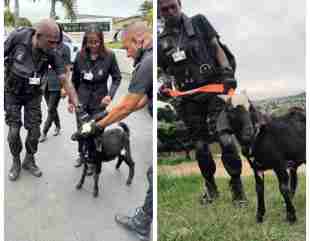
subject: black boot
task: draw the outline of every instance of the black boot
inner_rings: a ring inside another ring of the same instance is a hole
[[[13,157],[13,163],[10,169],[8,176],[10,181],[16,181],[19,177],[21,169],[21,161],[19,156],[15,156],[17,157]]]
[[[47,139],[47,135],[44,133],[42,133],[39,140],[40,143],[45,142]]]
[[[34,155],[26,153],[26,155],[22,165],[22,168],[30,172],[33,176],[40,177],[42,176],[42,173],[38,166],[36,165]]]
[[[206,204],[211,203],[216,199],[219,197],[219,193],[214,179],[214,176],[210,177],[212,178],[208,178],[208,180],[205,180],[206,190],[206,191],[203,195],[201,199],[201,204],[205,205]]]
[[[54,136],[58,136],[60,133],[60,129],[61,131],[60,127],[55,127],[54,133],[53,134]]]
[[[79,156],[76,160],[76,164],[74,166],[78,168],[78,167],[82,166],[82,165],[84,162],[85,161],[84,158],[80,152],[79,155]]]
[[[116,222],[122,225],[128,230],[136,234],[139,238],[141,240],[145,241],[150,240],[150,234],[152,218],[147,214],[145,212],[142,207],[138,207],[140,208],[137,208],[134,216],[132,217],[127,216],[123,215],[116,215],[115,218]]]
[[[230,186],[232,194],[232,200],[234,205],[239,207],[246,206],[248,203],[248,201],[245,194],[242,183],[240,177],[236,178],[232,178],[230,181]]]

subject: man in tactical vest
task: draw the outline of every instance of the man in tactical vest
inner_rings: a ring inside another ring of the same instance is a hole
[[[165,25],[163,30],[159,36],[158,47],[158,64],[162,71],[172,79],[171,83],[166,83],[160,91],[162,95],[167,96],[166,87],[170,88],[173,86],[180,91],[191,90],[209,84],[219,83],[224,84],[225,91],[236,88],[236,81],[234,77],[234,71],[224,51],[219,42],[219,36],[212,26],[203,15],[199,15],[189,18],[181,11],[181,0],[158,0],[159,11]],[[220,144],[222,151],[222,158],[225,168],[231,177],[230,183],[232,194],[233,202],[238,205],[246,203],[246,199],[240,178],[242,165],[236,146],[232,137],[230,125],[224,110],[226,103],[215,94],[207,93],[200,93],[182,97],[178,97],[177,105],[175,107],[178,114],[183,120],[189,129],[192,138],[196,143],[196,157],[202,174],[205,180],[206,190],[202,200],[205,204],[211,202],[218,197],[218,192],[214,177],[216,166],[208,147],[211,142],[216,141]]]
[[[9,172],[9,180],[14,181],[18,179],[22,167],[36,177],[41,177],[42,173],[36,164],[34,156],[37,151],[39,137],[40,137],[41,110],[42,88],[42,77],[47,71],[49,65],[51,65],[69,96],[69,102],[77,106],[78,102],[76,93],[70,80],[66,78],[63,59],[59,56],[56,50],[57,45],[61,42],[62,34],[58,26],[54,20],[50,19],[44,19],[38,23],[35,29],[31,28],[18,28],[9,35],[4,44],[5,70],[5,122],[9,126],[8,139],[10,150],[13,157],[13,164]],[[22,141],[20,135],[20,129],[22,125],[22,117],[21,112],[22,106],[24,109],[24,126],[28,132],[25,143],[26,152],[25,159],[21,165],[20,154],[22,150]]]

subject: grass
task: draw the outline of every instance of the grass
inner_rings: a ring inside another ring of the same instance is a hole
[[[197,161],[193,159],[189,159],[184,156],[182,157],[176,157],[175,159],[171,159],[171,157],[168,157],[166,158],[162,156],[157,160],[158,165],[176,165],[187,162],[195,162]]]
[[[285,221],[286,213],[283,200],[278,190],[278,184],[276,178],[272,175],[265,177],[265,192],[266,212],[264,224],[257,224],[255,220],[256,206],[255,182],[253,177],[248,177],[243,179],[247,196],[249,200],[249,206],[245,208],[234,208],[232,204],[227,178],[217,178],[217,182],[220,193],[220,198],[214,203],[208,206],[203,206],[198,202],[203,191],[202,178],[198,175],[182,177],[175,177],[163,175],[159,175],[158,180],[158,240],[161,241],[302,241],[306,240],[306,175],[299,173],[299,186],[294,201],[298,220],[296,224],[292,225]]]
[[[122,47],[122,43],[120,42],[108,42],[110,43],[106,43],[106,45],[108,48],[117,49],[121,49]]]

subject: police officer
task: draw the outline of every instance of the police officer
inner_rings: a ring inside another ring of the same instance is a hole
[[[57,110],[61,97],[65,95],[65,91],[61,86],[60,82],[57,78],[55,70],[54,71],[50,65],[47,73],[44,77],[46,82],[44,90],[44,97],[47,105],[48,111],[47,119],[45,121],[41,136],[39,140],[40,142],[44,142],[47,138],[47,134],[53,122],[54,122],[55,126],[55,131],[53,135],[55,136],[59,135],[61,127],[60,124],[60,120],[59,115]],[[57,50],[60,56],[64,59],[65,69],[66,78],[70,78],[71,60],[69,47],[65,43],[61,43],[57,46]]]
[[[229,62],[218,40],[219,36],[212,26],[203,15],[199,15],[189,18],[181,11],[181,0],[158,0],[160,14],[164,20],[165,26],[159,37],[158,54],[158,64],[164,72],[170,76],[173,81],[173,85],[180,90],[189,90],[212,83],[223,83],[226,90],[237,87],[232,67]],[[184,97],[180,97],[175,109],[188,127],[192,137],[196,142],[196,157],[202,174],[205,180],[206,192],[203,196],[203,201],[206,203],[211,202],[218,197],[218,192],[214,177],[216,166],[208,146],[212,141],[219,141],[222,151],[222,158],[225,168],[231,177],[230,184],[232,193],[232,197],[235,204],[241,204],[246,202],[246,198],[243,190],[240,176],[241,174],[241,160],[238,154],[237,149],[231,134],[231,129],[225,111],[225,102],[213,94],[201,93]],[[166,95],[164,87],[162,93]]]
[[[104,37],[102,32],[94,26],[91,25],[85,34],[83,39],[81,51],[77,55],[73,67],[72,80],[77,91],[81,105],[82,105],[84,110],[91,116],[103,111],[104,111],[106,106],[110,104],[120,84],[121,79],[121,75],[115,55],[112,51],[105,47],[104,42]],[[79,143],[79,158],[77,159],[76,168],[82,165],[82,146],[80,141]],[[108,90],[108,79],[110,75],[112,78],[112,82],[110,87]],[[77,126],[81,126],[79,122]]]
[[[140,109],[147,105],[152,99],[153,75],[153,64],[152,33],[146,25],[142,22],[136,22],[129,26],[126,31],[123,32],[122,39],[124,49],[126,49],[128,57],[134,58],[135,62],[134,63],[135,69],[128,89],[129,93],[123,97],[121,101],[109,112],[107,116],[98,122],[87,123],[82,126],[82,134],[85,138],[96,135],[102,132],[104,127],[121,120],[125,118],[131,113]],[[150,233],[153,214],[153,187],[152,183],[153,171],[152,166],[147,170],[147,178],[149,185],[145,199],[142,207],[136,208],[135,214],[131,217],[119,214],[115,216],[116,221],[124,227],[137,235],[142,240],[150,240]],[[86,128],[90,126],[90,129]]]
[[[57,53],[55,49],[61,40],[61,33],[59,28],[53,19],[44,19],[38,23],[35,29],[29,28],[21,28],[14,31],[9,35],[4,44],[4,55],[6,63],[5,78],[5,116],[6,124],[9,126],[8,139],[10,150],[13,157],[13,164],[9,172],[9,179],[14,182],[19,176],[22,167],[36,177],[39,177],[43,174],[36,164],[34,156],[37,151],[39,136],[40,138],[41,109],[40,107],[42,98],[41,79],[43,75],[47,70],[49,64],[55,69],[58,78],[66,89],[70,101],[74,106],[78,106],[78,100],[72,84],[65,77],[63,60]],[[21,110],[24,106],[24,126],[28,132],[25,143],[26,151],[25,158],[21,166],[20,154],[22,150],[22,141],[20,135],[20,129],[22,125]]]

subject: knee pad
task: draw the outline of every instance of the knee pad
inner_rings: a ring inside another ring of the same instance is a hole
[[[40,129],[39,127],[35,127],[33,128],[28,130],[28,138],[33,139],[39,139],[40,135]]]
[[[209,155],[209,151],[208,144],[201,141],[198,141],[195,146],[196,155],[196,159],[198,160],[203,159],[207,159]]]
[[[20,127],[10,127],[9,130],[8,137],[8,141],[9,143],[16,142],[20,139]]]

